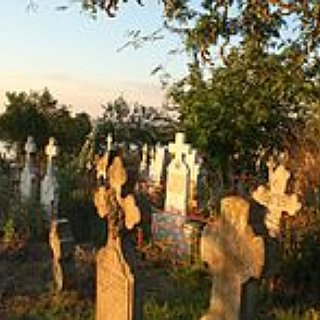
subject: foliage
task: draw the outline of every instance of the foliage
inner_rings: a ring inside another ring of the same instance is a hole
[[[177,0],[161,0],[163,8],[165,25],[170,29],[183,37],[187,48],[206,61],[210,61],[210,51],[213,46],[218,46],[222,55],[227,46],[234,41],[243,42],[249,39],[259,45],[285,46],[289,43],[296,42],[307,55],[319,49],[320,31],[320,3],[316,0],[302,1],[268,0],[259,1],[253,0],[205,0],[199,1]],[[126,1],[118,0],[97,0],[93,1],[79,0],[85,10],[95,13],[102,11],[113,17]],[[137,3],[143,5],[143,1],[137,0]],[[285,32],[287,28],[290,32]]]
[[[4,223],[2,230],[3,234],[3,239],[5,243],[9,243],[10,242],[14,239],[15,233],[15,228],[13,219],[10,216]]]
[[[111,133],[117,142],[134,143],[141,146],[143,143],[154,144],[157,142],[165,142],[169,140],[169,137],[172,137],[176,126],[176,121],[171,116],[169,111],[152,107],[148,107],[138,104],[131,106],[128,103],[124,98],[120,96],[112,102],[110,102],[103,106],[103,115],[100,120],[99,118],[97,130],[98,142],[104,142],[107,133]]]
[[[191,139],[199,149],[206,153],[208,158],[223,171],[227,171],[230,166],[235,167],[241,164],[242,170],[251,172],[255,169],[254,164],[261,151],[268,152],[271,148],[279,149],[299,139],[295,133],[296,128],[302,127],[311,115],[311,111],[308,106],[320,101],[319,84],[315,82],[305,74],[305,66],[296,62],[295,48],[284,51],[280,54],[269,54],[263,51],[258,51],[253,47],[248,46],[242,49],[232,51],[228,57],[228,66],[222,66],[215,69],[209,79],[204,80],[199,67],[193,66],[189,76],[175,85],[170,92],[181,108],[182,118]]]
[[[38,148],[42,148],[47,143],[50,136],[54,136],[63,154],[69,154],[79,152],[86,136],[91,129],[90,118],[86,113],[77,114],[73,117],[65,106],[58,106],[58,103],[46,88],[41,93],[32,91],[28,94],[24,92],[7,92],[6,95],[8,101],[5,107],[5,111],[0,117],[0,138],[11,143],[17,142],[19,152],[22,152],[24,143],[30,134],[35,138]]]

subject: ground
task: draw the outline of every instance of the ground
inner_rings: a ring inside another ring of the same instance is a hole
[[[45,241],[41,241],[9,246],[2,244],[0,250],[0,320],[94,320],[94,259],[96,250],[87,245],[77,246],[76,251],[76,272],[68,279],[67,290],[61,293],[55,293],[52,278],[50,249]],[[205,273],[186,268],[175,268],[175,272],[170,272],[168,267],[162,262],[156,261],[148,253],[143,260],[143,254],[141,254],[141,270],[143,267],[143,285],[145,294],[144,305],[144,318],[149,320],[172,319],[198,319],[205,309],[210,290],[210,277]]]

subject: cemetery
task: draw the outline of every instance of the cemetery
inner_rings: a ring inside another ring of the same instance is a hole
[[[4,103],[0,102],[0,320],[320,320],[320,15],[320,0],[161,0],[157,1],[85,0],[50,1],[26,0],[26,15],[17,10],[18,1],[3,1],[0,12],[1,38],[4,48],[0,52],[0,97],[4,94]],[[68,100],[62,103],[55,96]],[[122,29],[126,38],[121,40]]]
[[[2,163],[1,184],[5,184],[6,202],[11,210],[2,209],[1,223],[0,272],[1,319],[94,319],[98,320],[181,319],[318,319],[319,296],[317,267],[319,242],[318,213],[308,213],[308,222],[301,214],[304,205],[297,194],[289,191],[288,184],[292,176],[282,154],[271,157],[265,165],[267,175],[246,194],[235,189],[225,194],[212,212],[205,209],[211,199],[205,199],[199,195],[208,185],[205,163],[198,152],[187,142],[184,132],[176,132],[173,140],[166,145],[150,146],[146,144],[132,148],[117,143],[109,133],[100,147],[102,151],[91,158],[92,164],[87,166],[74,190],[66,190],[70,201],[87,201],[88,205],[71,206],[61,203],[64,199],[59,171],[59,146],[52,136],[42,151],[38,149],[32,136],[28,137],[23,149],[24,163],[18,169],[9,162],[7,167]],[[73,192],[82,194],[82,200],[72,200]],[[39,166],[40,152],[44,163]],[[21,173],[17,179],[17,169]]]

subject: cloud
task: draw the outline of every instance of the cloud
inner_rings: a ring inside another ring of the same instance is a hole
[[[145,105],[156,106],[160,106],[164,98],[164,94],[159,85],[145,82],[125,81],[118,80],[113,82],[109,80],[100,82],[70,75],[62,73],[49,73],[43,74],[35,72],[33,73],[27,73],[17,70],[2,73],[0,84],[0,112],[3,112],[5,101],[5,92],[10,91],[24,91],[29,92],[30,90],[41,91],[46,87],[60,103],[70,106],[72,111],[77,112],[85,111],[95,117],[102,113],[101,105],[113,100],[120,95],[123,95],[126,100],[130,102],[137,102]]]

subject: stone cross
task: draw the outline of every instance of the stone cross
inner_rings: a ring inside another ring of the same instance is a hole
[[[32,136],[28,136],[27,141],[25,145],[26,158],[26,162],[29,166],[30,164],[30,158],[31,154],[37,153],[36,152],[36,146],[34,140]]]
[[[99,158],[96,162],[96,179],[98,180],[103,179],[103,181],[105,181],[107,177],[107,168],[109,156],[108,152],[105,152],[103,156]]]
[[[157,145],[155,151],[155,155],[153,163],[152,161],[151,171],[150,173],[153,181],[156,185],[160,185],[161,181],[163,177],[164,163],[165,163],[166,151],[165,147],[163,147],[159,145]]]
[[[249,213],[249,203],[245,200],[236,196],[231,196],[221,200],[221,214],[215,223],[204,228],[201,240],[201,259],[208,264],[210,270],[213,275],[212,293],[209,310],[200,320],[237,320],[240,318],[241,296],[242,286],[251,278],[260,278],[264,264],[264,243],[262,238],[255,235],[250,225],[248,225]]]
[[[129,260],[129,248],[124,240],[127,229],[132,229],[140,220],[140,212],[135,202],[134,196],[130,193],[123,197],[122,193],[122,189],[127,180],[127,175],[120,157],[115,157],[111,165],[107,170],[109,183],[108,188],[104,185],[98,187],[94,197],[95,206],[100,217],[108,219],[108,239],[107,243],[103,248],[99,250],[97,257],[97,283],[96,320],[137,320],[141,319],[141,309],[139,301],[140,296],[137,292],[137,284],[135,283],[134,266]],[[124,250],[128,254],[123,254]]]
[[[40,197],[41,203],[44,207],[46,214],[46,220],[49,222],[52,218],[57,216],[58,206],[58,183],[53,165],[53,158],[58,155],[58,148],[55,139],[51,137],[48,144],[45,149],[45,153],[47,156],[47,168],[46,173],[41,183],[41,192]]]
[[[143,177],[148,178],[149,173],[148,158],[148,145],[146,144],[144,144],[142,148],[142,158],[140,164],[140,172]]]
[[[184,133],[180,132],[177,132],[175,136],[175,142],[169,144],[169,149],[168,149],[170,153],[174,154],[175,160],[176,158],[179,162],[180,161],[183,159],[183,155],[188,154],[190,149],[190,145],[185,143],[185,137]]]
[[[25,165],[21,173],[20,185],[20,189],[21,193],[23,199],[30,199],[36,193],[37,189],[37,178],[35,165],[32,160],[32,156],[31,155],[36,153],[36,146],[34,142],[34,140],[32,136],[28,136],[27,143],[26,141],[25,148],[26,155],[25,160]]]
[[[274,238],[278,236],[280,232],[281,217],[283,212],[285,212],[292,216],[301,209],[301,204],[298,200],[297,195],[293,194],[289,195],[285,194],[287,186],[288,181],[290,177],[289,171],[282,165],[279,165],[276,169],[273,162],[269,160],[268,165],[269,184],[267,187],[263,186],[259,186],[252,194],[253,199],[268,209],[267,213],[265,217],[265,223],[268,230],[269,235]]]

